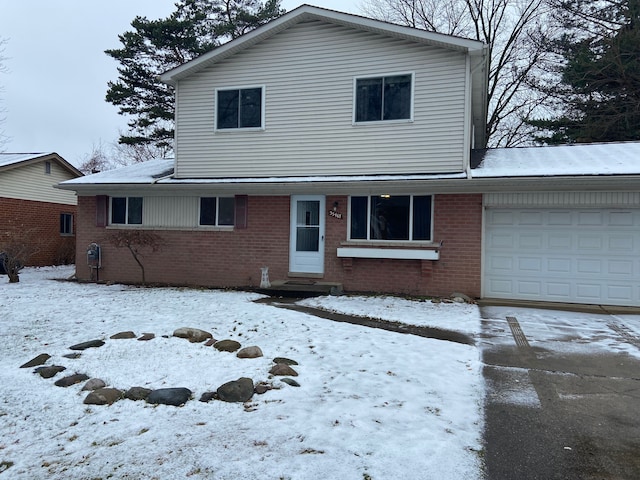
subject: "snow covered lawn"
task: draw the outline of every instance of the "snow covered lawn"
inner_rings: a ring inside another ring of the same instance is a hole
[[[72,267],[24,269],[20,284],[9,284],[0,276],[0,479],[238,479],[453,480],[482,478],[483,383],[479,350],[475,347],[334,322],[252,301],[261,296],[250,293],[171,288],[141,288],[54,281],[72,275]],[[445,328],[476,335],[480,328],[480,316],[475,306],[421,302],[386,298],[345,297],[325,300],[330,308],[348,313]],[[125,390],[136,385],[148,388],[188,387],[195,395],[182,408],[122,400],[110,406],[83,405],[82,383],[66,388],[54,386],[55,380],[76,372],[103,379],[109,387]],[[216,339],[235,339],[245,346],[258,345],[265,356],[248,360],[170,336],[179,327],[196,327],[211,332]],[[253,397],[249,403],[199,402],[200,395],[240,376],[271,383],[278,388]],[[268,373],[277,355],[297,360],[299,389],[288,385]],[[18,367],[42,352],[52,356],[47,365],[63,365],[67,370],[48,380]],[[78,359],[65,358],[71,345],[94,339],[105,340],[104,347],[86,349]],[[110,335],[126,330],[157,335],[152,341],[110,340]]]

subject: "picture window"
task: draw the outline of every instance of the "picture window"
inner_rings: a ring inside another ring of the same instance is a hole
[[[428,195],[382,195],[366,196],[354,196],[350,198],[350,240],[416,241],[430,241],[432,237],[432,196]]]

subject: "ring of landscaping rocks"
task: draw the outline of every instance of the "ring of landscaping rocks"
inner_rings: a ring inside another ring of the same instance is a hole
[[[102,379],[90,378],[85,374],[75,373],[55,381],[54,386],[67,387],[85,382],[81,391],[90,391],[84,400],[84,404],[97,405],[110,405],[120,400],[144,401],[148,404],[182,406],[193,397],[193,392],[185,387],[157,389],[153,390],[138,386],[124,390],[108,387]],[[227,402],[247,402],[256,394],[263,394],[274,388],[272,384],[263,381],[254,385],[252,378],[243,377],[220,385],[215,392],[204,392],[200,398],[201,403],[213,400],[219,400]],[[211,346],[222,352],[237,352],[236,356],[243,359],[263,357],[262,350],[257,346],[242,347],[240,343],[232,339],[216,340],[210,332],[190,327],[183,327],[173,331],[173,337],[186,339],[192,343],[202,343],[206,346]],[[297,361],[282,357],[276,357],[269,372],[270,376],[280,376],[282,382],[295,387],[300,387],[299,383],[289,377],[297,377],[298,373],[291,366],[298,365]],[[44,352],[19,367],[22,368],[35,368],[34,372],[44,378],[53,378],[59,373],[66,370],[66,367],[58,365],[45,365],[52,357]],[[105,345],[105,341],[97,339],[73,345],[68,348],[75,352],[63,356],[66,358],[79,359],[82,351],[91,348],[99,348]],[[155,338],[154,333],[143,333],[140,337],[130,330],[112,335],[109,340],[137,338],[138,341],[149,341]]]

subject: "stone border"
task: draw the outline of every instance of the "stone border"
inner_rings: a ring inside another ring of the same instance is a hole
[[[110,405],[122,399],[137,401],[144,400],[147,404],[181,406],[193,398],[193,392],[185,387],[165,388],[152,390],[143,387],[135,386],[125,390],[109,387],[100,378],[90,378],[84,373],[75,373],[55,381],[54,385],[65,388],[86,381],[80,391],[90,391],[82,403],[92,405]],[[256,394],[263,394],[274,388],[272,384],[263,382],[254,385],[252,378],[242,377],[219,386],[216,391],[203,393],[199,400],[204,403],[213,400],[244,403],[249,401]],[[256,358],[264,356],[259,346],[242,347],[240,343],[232,339],[216,340],[210,332],[189,327],[183,327],[174,331],[173,337],[186,339],[191,343],[199,343],[216,348],[220,352],[236,352],[237,358]],[[33,372],[44,378],[52,378],[67,368],[59,365],[45,365],[52,357],[46,353],[42,353],[19,367],[28,368],[37,367]],[[274,365],[269,371],[269,376],[297,377],[298,373],[291,366],[299,364],[294,360],[282,357],[273,358]],[[62,357],[76,359],[81,358],[81,352],[90,348],[100,348],[106,344],[104,340],[97,339],[75,344],[68,348],[75,352]],[[110,340],[137,338],[138,341],[149,341],[155,338],[154,333],[144,333],[138,337],[133,331],[123,331],[110,336]],[[281,378],[282,382],[294,387],[300,387],[299,383],[291,378]]]

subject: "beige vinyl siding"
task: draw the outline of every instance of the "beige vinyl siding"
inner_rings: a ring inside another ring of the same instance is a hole
[[[180,228],[184,227],[189,228],[197,227],[199,222],[199,197],[145,197],[143,201],[143,225],[151,227]]]
[[[492,193],[484,195],[484,206],[489,207],[518,207],[523,208],[530,207],[534,208],[545,207],[549,208],[584,207],[640,207],[640,192],[544,192],[514,193]]]
[[[74,178],[76,178],[52,159],[50,175],[45,173],[45,162],[30,163],[0,172],[0,197],[64,204],[77,205],[76,193],[54,188],[58,183]]]
[[[181,81],[177,87],[177,178],[384,174],[459,172],[463,169],[466,67],[465,54],[317,22],[295,26],[255,46]],[[353,125],[354,77],[414,73],[414,121],[379,122]],[[214,132],[215,88],[251,86],[262,85],[266,88],[266,122],[264,131],[234,131]]]

